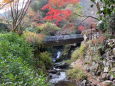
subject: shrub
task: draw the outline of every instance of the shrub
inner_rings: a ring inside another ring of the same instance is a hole
[[[0,53],[1,57],[2,57],[6,58],[10,55],[17,58],[18,57],[20,57],[24,59],[24,60],[27,59],[29,60],[32,56],[32,49],[29,45],[24,39],[25,38],[21,37],[18,35],[14,33],[10,33],[6,34],[0,34]]]
[[[41,25],[35,28],[37,33],[42,33],[46,35],[55,35],[56,31],[61,29],[55,25],[55,24],[47,22],[47,23]]]
[[[80,69],[78,68],[75,68],[68,70],[67,73],[70,78],[79,80],[86,79],[87,78],[86,74]]]
[[[44,53],[40,53],[39,58],[39,60],[43,62],[47,70],[48,69],[50,68],[52,64],[50,63],[52,63],[51,54],[47,52],[42,52]]]
[[[86,45],[82,44],[81,44],[80,48],[75,49],[72,54],[71,57],[73,58],[71,60],[73,61],[80,58],[84,58],[83,57],[85,53]]]
[[[14,59],[13,56],[10,56],[6,59],[2,58],[0,61],[0,70],[1,68],[0,73],[0,77],[1,75],[0,80],[0,86],[46,86],[46,82],[44,81],[46,81],[45,77],[41,76],[40,76],[34,71],[32,69],[26,62],[22,61],[22,58],[18,58]]]
[[[23,33],[25,34],[23,35],[27,42],[28,42],[35,45],[36,44],[42,44],[43,40],[45,36],[46,35],[40,34],[39,34],[32,32],[27,31]]]
[[[47,69],[51,68],[52,64],[51,54],[47,52],[42,52],[38,53],[38,55],[34,58],[34,62],[35,66],[39,69],[38,70],[44,71],[42,72],[46,72],[46,68]]]
[[[46,78],[42,75],[38,75],[33,69],[31,65],[32,61],[31,56],[32,58],[32,49],[28,43],[24,40],[24,38],[19,36],[19,35],[13,33],[9,33],[7,34],[0,34],[0,86],[48,86],[45,81],[46,81]]]

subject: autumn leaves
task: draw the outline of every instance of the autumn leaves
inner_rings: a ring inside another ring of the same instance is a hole
[[[59,22],[65,20],[67,20],[70,16],[72,13],[72,11],[68,9],[63,9],[69,4],[74,4],[79,3],[79,0],[49,0],[47,4],[41,8],[43,9],[41,10],[48,10],[48,11],[45,17],[44,16],[44,20],[54,21],[57,25],[58,23]]]

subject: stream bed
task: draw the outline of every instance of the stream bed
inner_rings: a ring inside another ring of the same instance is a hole
[[[49,81],[52,85],[50,86],[77,86],[76,83],[77,82],[72,82],[69,80],[68,79],[66,72],[68,64],[63,62],[59,62],[61,63],[54,63],[56,64],[53,69],[53,71],[52,69],[49,73],[49,77],[50,77]],[[60,65],[59,66],[59,64],[60,64]]]
[[[77,82],[72,82],[69,80],[68,80],[66,72],[63,70],[59,70],[57,74],[50,73],[50,75],[51,77],[49,81],[52,85],[50,86],[77,86],[76,83]]]
[[[56,54],[54,58],[53,59],[54,64],[52,69],[50,70],[49,71],[49,81],[51,84],[51,86],[77,86],[76,83],[77,82],[72,82],[69,80],[68,79],[66,72],[66,71],[69,67],[69,63],[68,65],[65,61],[64,63],[64,60],[59,61],[57,62],[58,59],[60,59],[61,55],[62,52],[59,50],[55,52],[57,53]]]

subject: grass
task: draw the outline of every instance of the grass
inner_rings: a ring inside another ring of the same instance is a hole
[[[81,44],[80,48],[76,48],[73,52],[71,56],[71,61],[74,61],[80,58],[83,58],[85,53],[86,47],[86,45],[82,44]]]
[[[71,68],[73,69],[69,69],[67,72],[67,74],[71,79],[82,80],[87,78],[87,76],[81,69],[77,68]]]

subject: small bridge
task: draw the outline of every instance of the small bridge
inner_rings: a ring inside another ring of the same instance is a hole
[[[69,34],[71,35],[67,35],[53,36],[47,36],[44,41],[46,45],[63,45],[68,44],[81,43],[82,40],[83,42],[83,36],[80,34]]]

